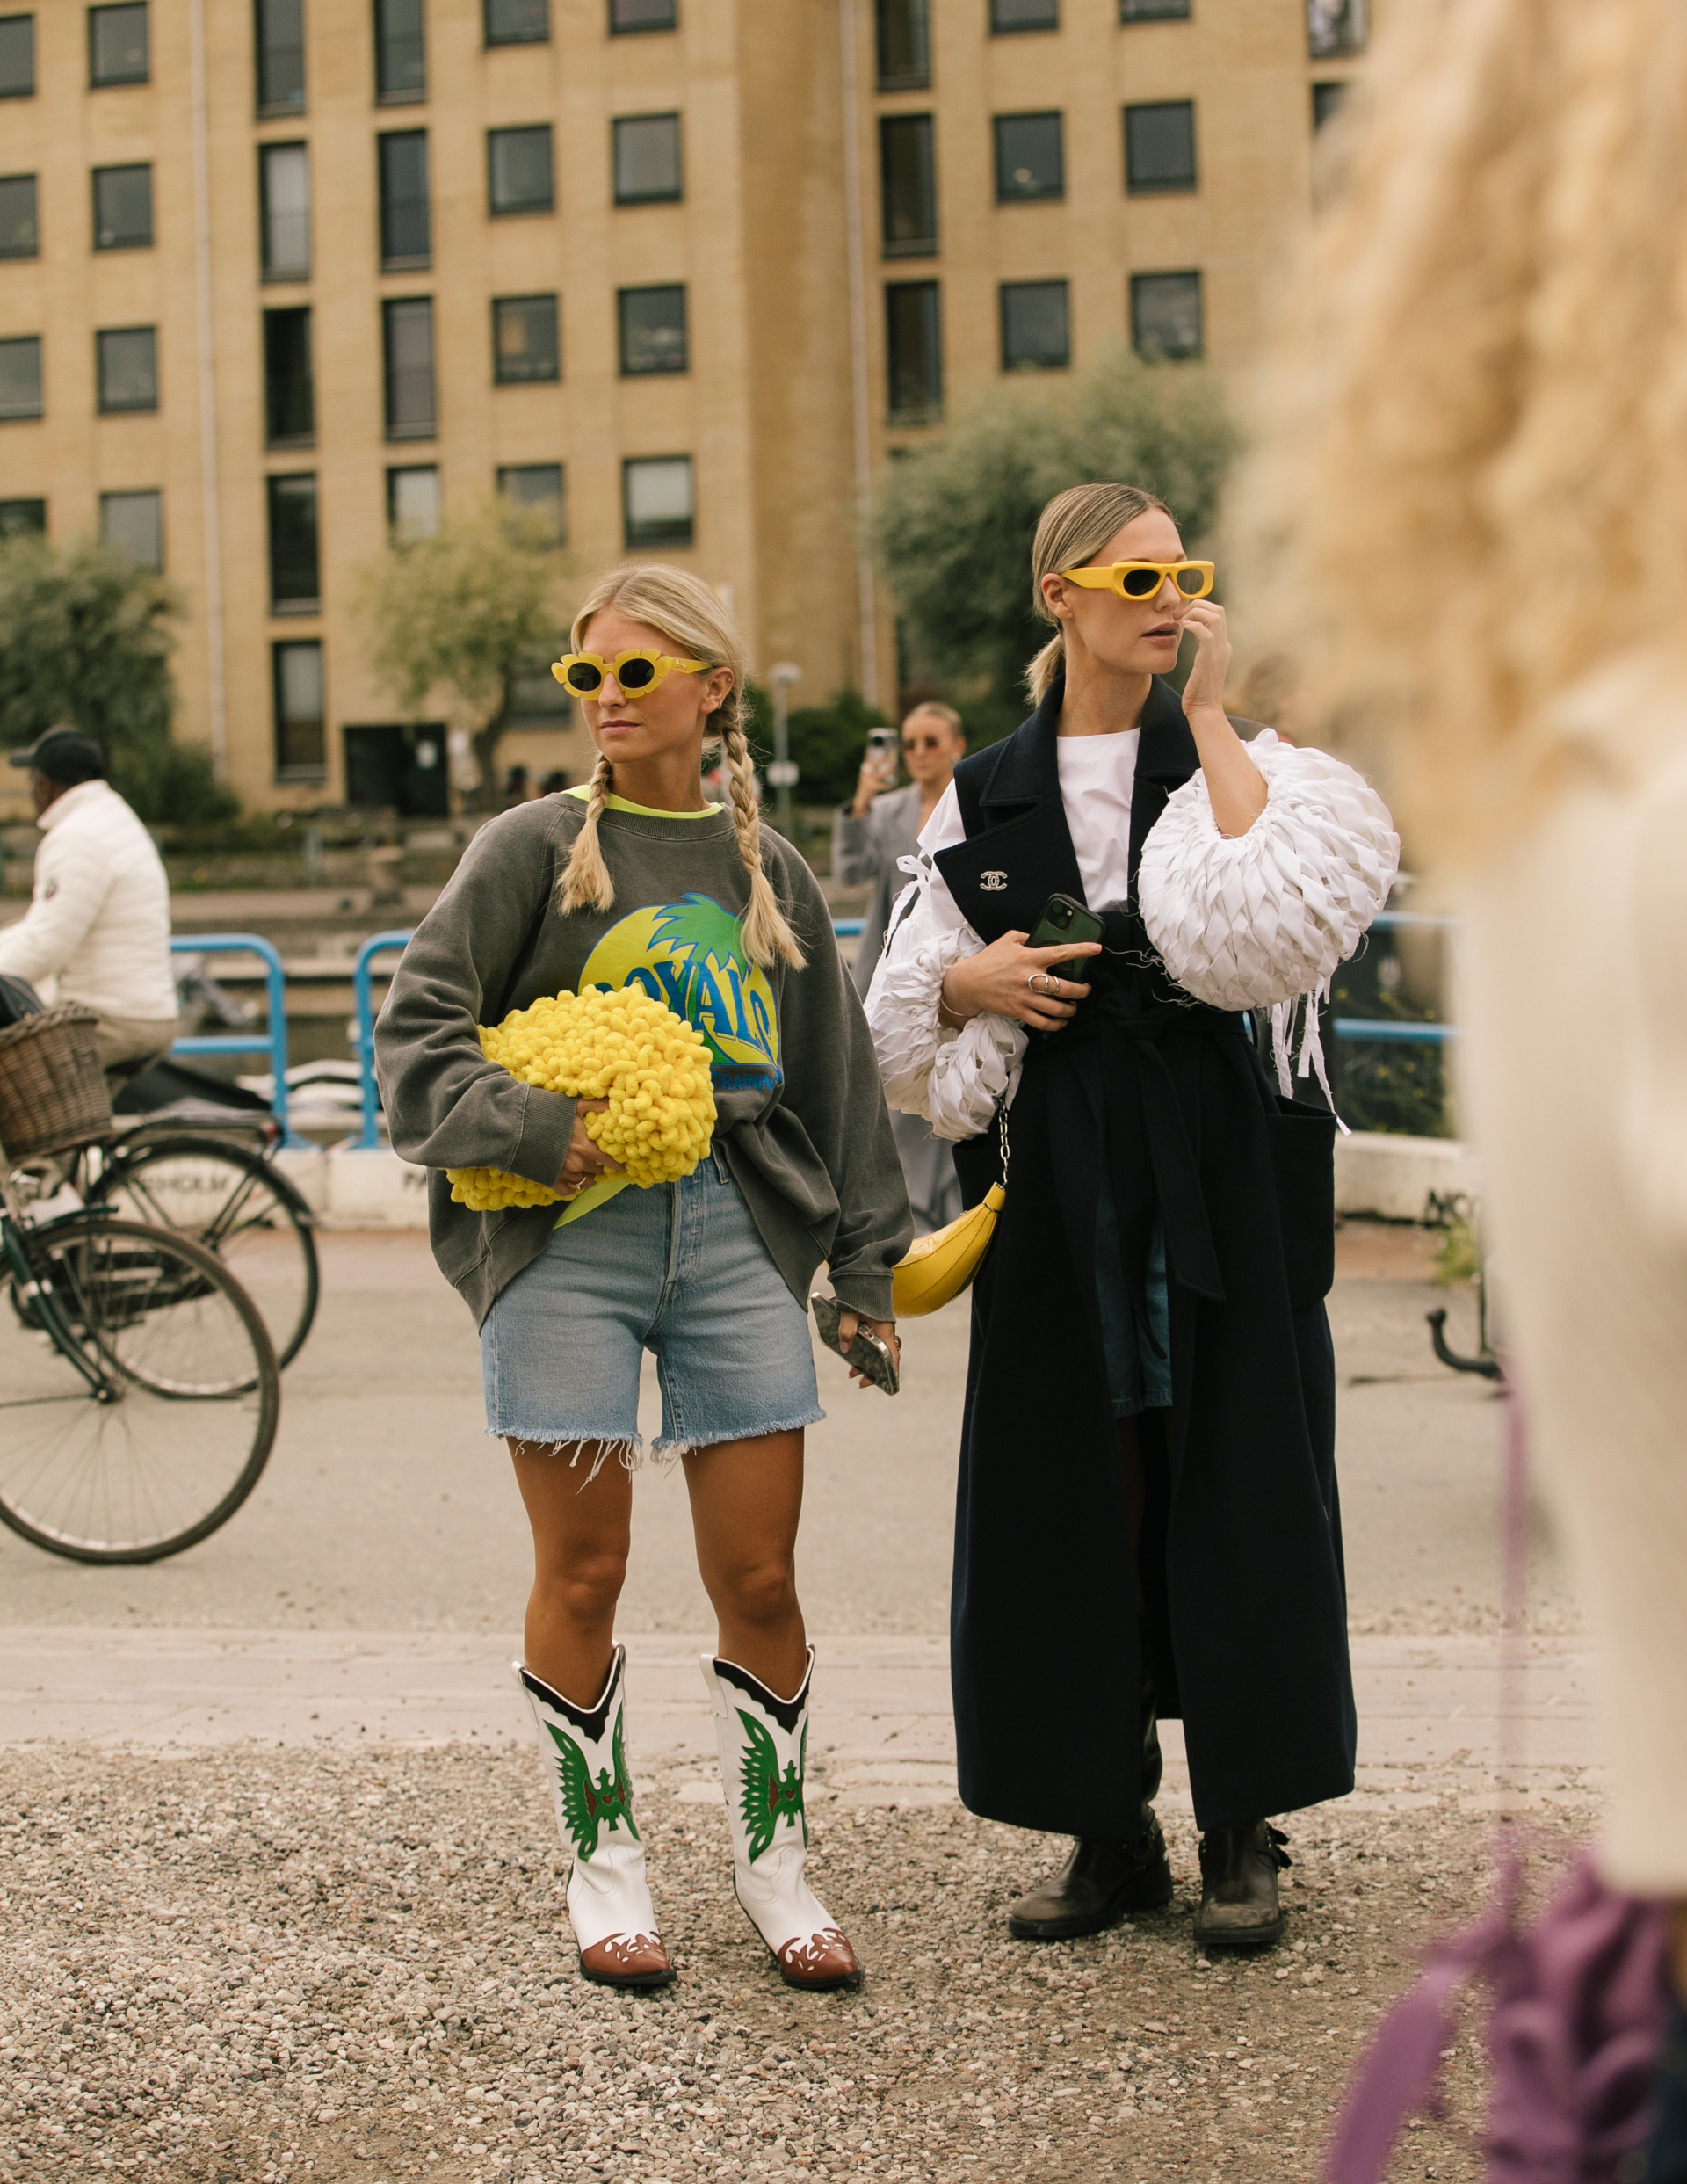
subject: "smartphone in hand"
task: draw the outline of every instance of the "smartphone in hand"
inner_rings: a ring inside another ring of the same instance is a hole
[[[1026,943],[1032,949],[1058,946],[1062,942],[1100,942],[1104,930],[1102,919],[1074,898],[1061,892],[1051,894]],[[1064,980],[1088,983],[1090,959],[1079,958],[1051,967],[1051,975]]]

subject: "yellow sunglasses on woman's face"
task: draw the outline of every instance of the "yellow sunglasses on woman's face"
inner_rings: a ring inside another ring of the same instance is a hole
[[[1185,600],[1192,601],[1206,597],[1213,589],[1216,567],[1213,562],[1187,560],[1172,562],[1126,561],[1105,568],[1081,567],[1059,571],[1063,578],[1087,589],[1110,589],[1121,598],[1141,602],[1155,598],[1169,577]]]
[[[624,693],[635,695],[655,687],[672,671],[692,673],[706,671],[707,664],[695,660],[679,659],[646,649],[633,649],[621,653],[611,661],[591,653],[568,654],[552,666],[553,676],[574,694],[583,698],[596,695],[612,674]]]

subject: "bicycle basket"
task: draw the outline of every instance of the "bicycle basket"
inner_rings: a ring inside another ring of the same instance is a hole
[[[109,1092],[98,1057],[94,1033],[96,1012],[75,1004],[42,1011],[0,1032],[0,1143],[12,1165],[34,1156],[62,1151],[110,1136],[112,1126]]]

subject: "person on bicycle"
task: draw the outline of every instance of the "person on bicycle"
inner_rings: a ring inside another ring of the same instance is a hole
[[[656,1986],[674,1977],[652,1905],[623,1747],[624,1662],[613,1625],[628,1549],[641,1358],[655,1353],[664,1406],[655,1455],[684,1462],[700,1571],[719,1619],[718,1651],[702,1665],[716,1720],[739,1900],[792,1986],[853,1985],[860,1972],[847,1937],[807,1884],[803,1774],[813,1663],[793,1574],[807,1426],[822,1418],[804,1302],[818,1262],[827,1260],[846,1351],[862,1323],[895,1358],[890,1278],[913,1230],[867,1027],[816,882],[795,851],[761,832],[745,728],[743,645],[715,591],[684,570],[645,564],[618,568],[595,584],[576,619],[565,671],[599,754],[590,784],[508,810],[484,826],[404,954],[377,1028],[377,1054],[395,1150],[432,1170],[493,1166],[573,1197],[611,1170],[573,1099],[518,1079],[483,1056],[477,1030],[561,990],[641,988],[687,1019],[708,1042],[716,1114],[712,1150],[684,1180],[619,1191],[574,1217],[549,1204],[476,1214],[435,1173],[429,1203],[434,1253],[480,1324],[489,1433],[507,1439],[533,1534],[536,1569],[518,1675],[532,1708],[573,1866],[567,1895],[584,1976],[608,1985]],[[731,809],[704,800],[703,745],[723,743]]]
[[[99,744],[71,725],[50,728],[29,747],[8,754],[11,767],[26,770],[42,843],[36,854],[33,900],[22,920],[0,932],[0,972],[40,985],[54,980],[57,1003],[83,1003],[97,1013],[96,1046],[102,1068],[128,1072],[167,1054],[177,1033],[178,1014],[170,955],[170,887],[160,854],[141,821],[108,781]]]

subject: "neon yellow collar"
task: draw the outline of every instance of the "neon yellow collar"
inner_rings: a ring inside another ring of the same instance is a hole
[[[644,806],[612,793],[605,800],[606,809],[626,814],[684,821],[692,821],[716,815],[725,808],[720,803],[710,803],[699,811],[677,812]],[[568,789],[566,794],[583,802],[589,802],[591,792],[590,783],[576,785]]]

